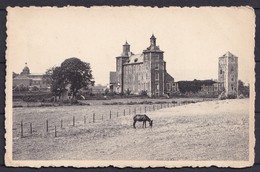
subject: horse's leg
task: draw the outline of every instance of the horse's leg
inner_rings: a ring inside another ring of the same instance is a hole
[[[135,126],[136,122],[135,120],[133,123],[133,127],[136,128]]]
[[[145,127],[146,129],[146,121],[144,121]]]
[[[144,120],[143,122],[143,129],[144,127]]]

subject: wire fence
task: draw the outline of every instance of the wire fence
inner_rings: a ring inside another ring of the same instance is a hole
[[[38,121],[38,123],[35,123],[21,120],[20,123],[16,123],[14,129],[14,133],[17,138],[39,137],[47,137],[45,136],[57,137],[61,136],[62,130],[66,129],[69,130],[77,127],[90,125],[94,125],[98,123],[102,123],[102,121],[108,121],[125,116],[145,113],[154,111],[166,108],[170,108],[178,106],[186,105],[191,103],[195,103],[197,102],[186,101],[182,101],[184,102],[178,101],[180,102],[170,102],[158,104],[151,104],[139,106],[129,106],[129,108],[124,108],[120,110],[108,110],[107,114],[94,112],[90,115],[88,114],[81,116],[74,115],[69,118],[63,119],[64,118],[52,120],[48,119],[42,121]],[[102,108],[106,108],[105,104]]]

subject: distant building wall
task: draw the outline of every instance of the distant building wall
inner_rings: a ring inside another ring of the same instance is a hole
[[[44,79],[43,74],[31,74],[30,71],[29,67],[27,67],[27,63],[21,73],[21,74],[14,76],[13,81],[13,87],[16,87],[22,85],[29,88],[30,89],[34,88],[32,87],[42,88],[46,89],[50,87],[50,84],[46,81],[48,80]]]

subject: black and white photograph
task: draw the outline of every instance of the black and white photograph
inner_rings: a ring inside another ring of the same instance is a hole
[[[99,7],[7,7],[6,74],[6,147],[5,162],[7,166],[20,167],[64,166],[83,167],[105,167],[111,165],[117,167],[206,167],[210,166],[239,168],[252,166],[254,162],[254,154],[255,138],[254,133],[255,69],[254,53],[255,43],[255,11],[249,7],[183,7],[156,8],[131,6],[125,7],[114,7],[103,6]]]

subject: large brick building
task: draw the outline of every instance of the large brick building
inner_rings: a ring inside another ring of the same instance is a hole
[[[178,85],[174,82],[174,78],[169,74],[167,72],[166,67],[166,63],[164,60],[164,53],[156,44],[156,39],[154,35],[150,39],[150,46],[144,50],[139,54],[135,54],[130,51],[130,45],[126,42],[123,46],[123,51],[121,55],[116,58],[116,72],[110,72],[110,82],[111,86],[110,88],[114,91],[121,93],[126,92],[127,90],[131,91],[131,94],[139,94],[143,91],[146,91],[149,96],[161,96],[165,94],[170,95],[178,90]]]

